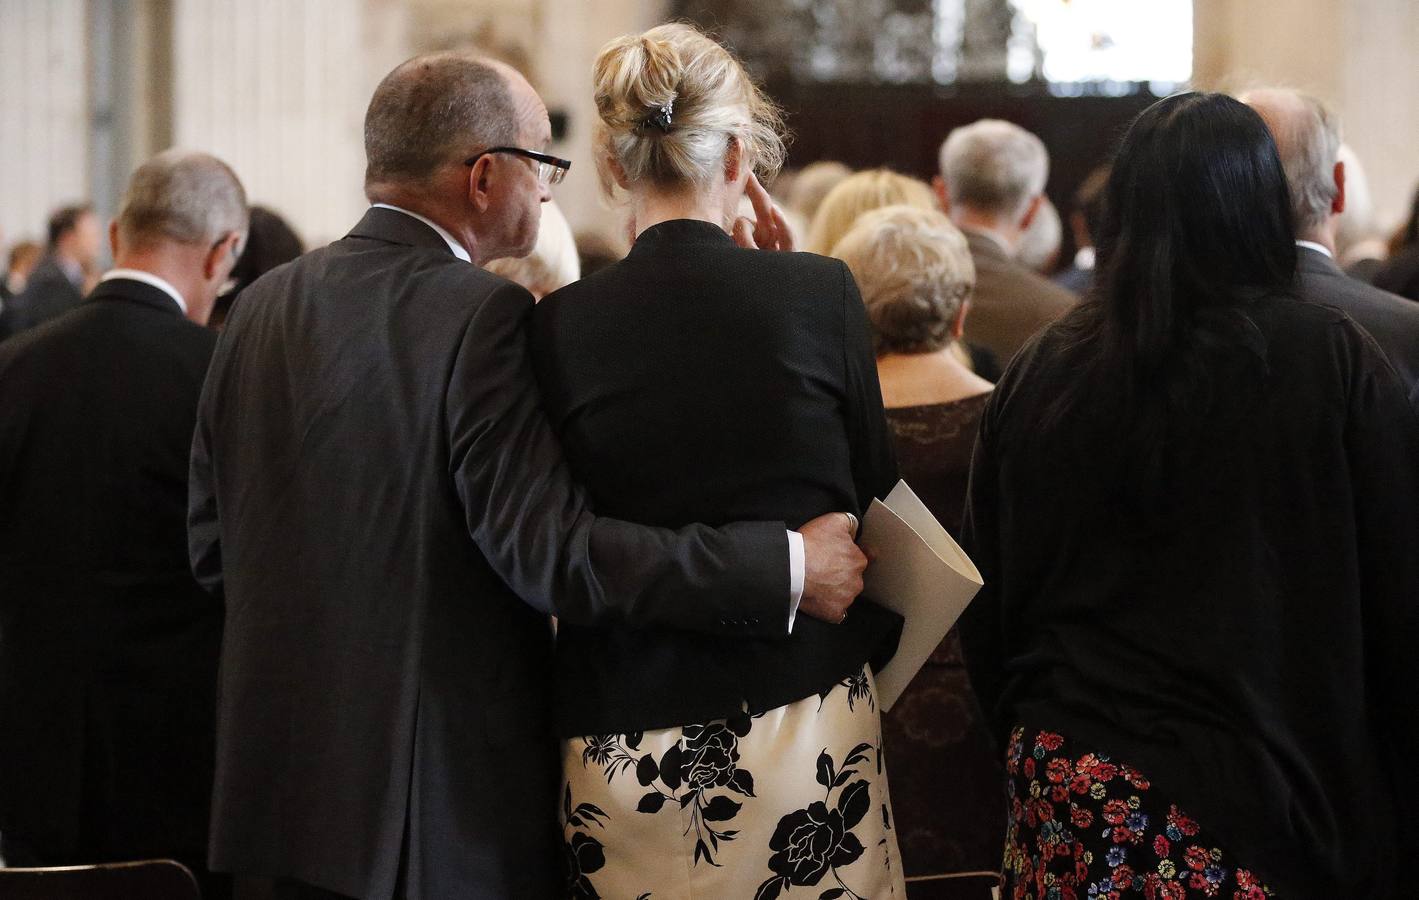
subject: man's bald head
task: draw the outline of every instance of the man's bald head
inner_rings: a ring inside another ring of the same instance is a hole
[[[1338,118],[1318,99],[1294,90],[1275,88],[1264,88],[1246,92],[1239,98],[1261,116],[1273,136],[1291,189],[1295,230],[1300,237],[1326,225],[1329,221],[1341,188],[1336,179],[1336,168],[1341,142]]]
[[[368,107],[364,128],[367,167],[365,181],[367,193],[375,185],[422,185],[442,167],[463,160],[479,149],[516,143],[519,121],[513,90],[522,77],[502,64],[464,53],[446,52],[418,56],[397,67],[379,84]]]

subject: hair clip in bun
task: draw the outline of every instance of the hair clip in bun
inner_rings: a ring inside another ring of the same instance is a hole
[[[659,107],[641,122],[642,128],[655,127],[663,133],[667,133],[671,130],[674,102],[673,98],[664,105]]]

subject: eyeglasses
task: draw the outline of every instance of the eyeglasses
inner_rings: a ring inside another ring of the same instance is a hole
[[[510,146],[488,148],[465,160],[465,166],[472,166],[483,156],[496,153],[506,153],[520,156],[532,160],[535,164],[536,177],[542,185],[555,185],[563,180],[571,166],[571,161],[546,154]]]

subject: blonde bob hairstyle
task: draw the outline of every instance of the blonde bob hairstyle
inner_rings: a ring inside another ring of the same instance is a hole
[[[864,213],[890,205],[905,205],[924,210],[938,209],[935,194],[927,183],[886,169],[874,169],[856,173],[838,183],[824,198],[810,224],[804,250],[815,253],[830,254],[837,243]]]
[[[662,189],[704,188],[722,175],[725,156],[731,140],[739,142],[743,162],[766,181],[779,171],[785,154],[781,114],[726,49],[690,24],[666,24],[641,34],[618,37],[602,47],[593,67],[594,96],[599,118],[595,139],[595,156],[601,184],[608,197],[615,197],[617,167],[628,185],[649,184]]]
[[[833,249],[833,255],[846,262],[858,284],[873,332],[875,350],[879,356],[890,353],[911,354],[935,352],[952,344],[952,329],[964,303],[971,297],[975,283],[975,270],[965,237],[944,213],[898,204],[865,213]]]

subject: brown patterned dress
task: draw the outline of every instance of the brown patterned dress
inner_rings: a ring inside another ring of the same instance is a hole
[[[933,881],[932,876],[973,871],[999,872],[1005,827],[1004,773],[969,683],[956,632],[950,632],[890,712],[883,715],[884,748],[892,773],[891,791],[898,841],[911,900],[945,897],[949,881]],[[989,392],[948,403],[888,409],[901,475],[953,536],[958,535],[964,511],[969,465],[977,429]]]

